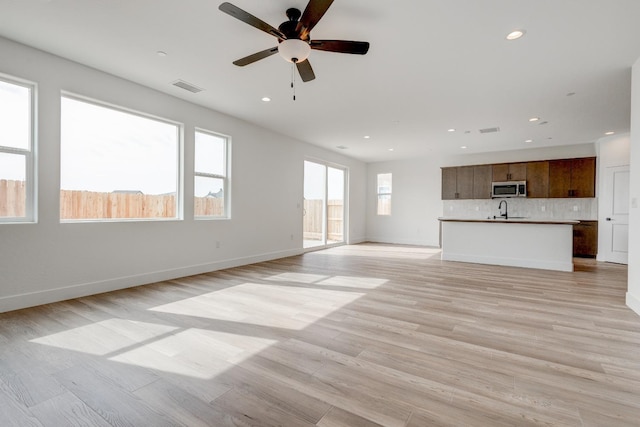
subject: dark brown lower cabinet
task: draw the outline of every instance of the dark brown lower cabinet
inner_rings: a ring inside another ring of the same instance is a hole
[[[597,254],[598,226],[598,221],[580,221],[580,223],[573,226],[573,257],[595,258]]]

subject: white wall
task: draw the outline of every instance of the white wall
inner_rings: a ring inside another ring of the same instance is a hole
[[[441,198],[441,167],[448,166],[483,164],[596,156],[595,143],[577,145],[474,154],[444,157],[433,156],[428,158],[372,163],[368,165],[367,182],[367,240],[378,242],[439,246],[439,222],[437,218],[441,216],[452,216],[451,210],[452,204],[447,204],[447,212],[443,213],[444,204]],[[376,216],[376,174],[387,172],[393,173],[392,216]],[[596,219],[590,201],[586,207],[580,209],[581,219]],[[462,211],[469,205],[476,214],[474,202],[455,201],[458,211]],[[487,216],[484,207],[476,213]],[[562,206],[556,210],[562,212]],[[546,214],[555,212],[551,209]]]
[[[349,242],[363,241],[365,236],[366,164],[277,134],[225,115],[34,49],[0,38],[0,73],[32,81],[38,84],[38,187],[39,221],[35,224],[0,224],[0,311],[4,311],[197,273],[300,253],[302,248],[303,159],[311,157],[346,166],[349,171]],[[60,90],[67,91],[183,123],[184,127],[184,190],[185,198],[184,221],[147,221],[100,223],[59,223],[60,142]],[[232,136],[232,220],[193,221],[193,131],[195,126]],[[221,241],[221,247],[216,250],[215,241]]]
[[[367,184],[367,240],[377,242],[423,245],[428,246],[439,246],[439,223],[437,219],[442,214],[442,203],[440,199],[441,187],[441,176],[439,160],[430,158],[423,159],[372,163],[368,165]],[[390,216],[377,216],[376,211],[377,198],[376,191],[377,173],[392,173],[392,204]]]
[[[640,315],[640,209],[638,208],[640,201],[640,58],[633,67],[632,75],[631,114],[631,133],[630,192],[631,202],[629,232],[629,259],[627,305]]]

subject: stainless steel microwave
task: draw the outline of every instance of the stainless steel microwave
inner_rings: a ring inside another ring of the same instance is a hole
[[[522,197],[526,197],[527,193],[526,185],[526,181],[510,181],[506,182],[492,182],[492,198]]]

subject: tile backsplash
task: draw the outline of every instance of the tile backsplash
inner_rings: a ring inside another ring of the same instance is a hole
[[[498,206],[501,200],[507,200],[509,216],[527,217],[532,219],[583,220],[597,220],[597,198],[568,198],[538,199],[516,198],[500,199],[449,200],[443,200],[443,217],[470,218],[486,218],[500,215]]]

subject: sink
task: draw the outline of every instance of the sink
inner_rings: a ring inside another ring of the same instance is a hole
[[[507,216],[509,217],[505,220],[515,219],[526,219],[529,217],[519,216]],[[504,220],[506,219],[504,217],[496,216],[494,215],[493,217],[489,217],[486,219],[500,220]]]

